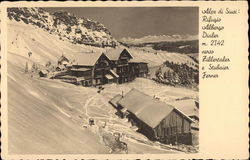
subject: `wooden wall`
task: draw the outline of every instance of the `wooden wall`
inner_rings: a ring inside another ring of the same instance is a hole
[[[132,113],[130,112],[128,117],[129,121],[133,124],[131,125],[135,125],[139,128],[139,132],[143,133],[145,136],[152,140],[156,140],[155,133],[153,129],[149,126],[139,119]]]
[[[177,143],[190,144],[192,143],[191,128],[191,124],[188,120],[178,113],[173,110],[167,117],[162,120],[158,126],[154,129],[157,137],[159,140],[165,143],[170,143],[174,144]]]

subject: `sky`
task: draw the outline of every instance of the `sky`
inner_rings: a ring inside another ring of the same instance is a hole
[[[199,24],[198,14],[199,12],[198,7],[77,7],[79,8],[67,7],[62,8],[60,7],[54,8],[50,7],[44,9],[51,12],[62,10],[73,14],[78,17],[82,17],[97,21],[103,24],[110,31],[112,36],[118,39],[125,37],[139,38],[144,36],[151,35],[172,35],[177,34],[184,35],[188,34],[193,35],[198,35],[198,22]]]

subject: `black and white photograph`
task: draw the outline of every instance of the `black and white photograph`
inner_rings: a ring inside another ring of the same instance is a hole
[[[199,153],[199,34],[199,7],[192,6],[134,7],[7,7],[7,105],[8,154],[12,155],[75,154],[194,154]]]

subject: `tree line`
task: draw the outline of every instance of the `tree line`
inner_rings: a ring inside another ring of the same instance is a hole
[[[159,68],[155,73],[156,78],[155,80],[161,83],[165,83],[164,84],[176,86],[176,85],[187,86],[197,86],[199,83],[199,74],[198,69],[194,69],[193,67],[189,67],[188,65],[184,63],[180,64],[168,61],[165,61],[163,65],[159,67]],[[164,70],[165,68],[165,72]]]

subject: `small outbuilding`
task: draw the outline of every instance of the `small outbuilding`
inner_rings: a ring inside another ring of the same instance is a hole
[[[57,65],[59,66],[56,66],[55,70],[57,71],[61,71],[65,70],[65,67],[61,65]]]
[[[114,105],[122,114],[125,109],[129,113],[126,117],[130,120],[132,124],[138,127],[139,129],[138,131],[142,133],[150,139],[153,140],[157,140],[163,143],[170,144],[174,144],[178,143],[183,144],[192,144],[191,124],[193,120],[181,111],[173,106],[152,97],[140,91],[135,89],[131,89],[125,96],[121,96],[117,95],[109,102]]]
[[[49,72],[46,70],[40,70],[38,73],[40,77],[47,77],[47,76]]]

